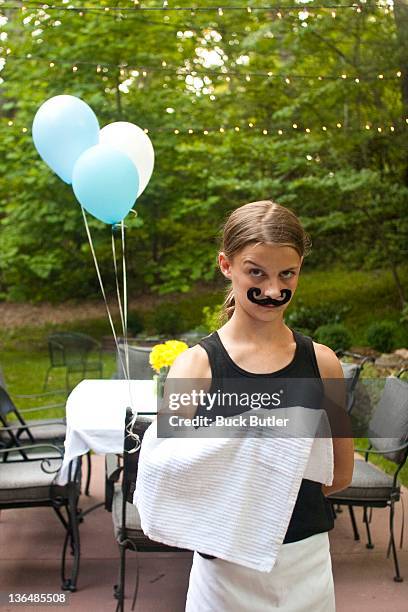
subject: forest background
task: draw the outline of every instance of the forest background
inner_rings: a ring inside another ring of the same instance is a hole
[[[215,263],[220,229],[228,212],[248,201],[270,198],[295,210],[313,240],[313,251],[304,264],[305,288],[309,274],[310,295],[319,304],[323,294],[343,305],[344,299],[374,317],[406,321],[407,282],[408,192],[408,6],[406,0],[352,3],[289,1],[270,4],[230,2],[222,8],[204,0],[192,11],[186,3],[115,1],[94,3],[75,0],[50,4],[4,0],[0,4],[1,129],[0,234],[0,299],[4,302],[50,302],[55,304],[101,298],[80,211],[71,189],[49,170],[36,153],[31,137],[32,120],[42,101],[64,92],[82,98],[93,108],[102,126],[119,119],[132,122],[147,130],[155,148],[156,164],[152,179],[127,219],[128,284],[131,301],[155,294],[160,302],[185,294],[185,302],[204,290],[210,303],[219,302],[223,285]],[[91,231],[108,294],[115,292],[109,227],[90,218]]]

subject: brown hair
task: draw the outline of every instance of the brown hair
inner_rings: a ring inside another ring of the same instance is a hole
[[[266,200],[248,203],[234,210],[227,219],[223,228],[220,248],[230,260],[242,249],[252,243],[270,243],[293,247],[301,257],[310,254],[312,242],[310,237],[304,229],[295,213],[289,209],[272,201]],[[235,302],[232,288],[228,287],[220,315],[220,322],[231,317],[235,308]]]

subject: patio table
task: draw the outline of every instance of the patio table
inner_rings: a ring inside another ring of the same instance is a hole
[[[66,431],[64,459],[56,480],[56,484],[62,485],[67,483],[70,462],[91,450],[98,454],[117,453],[122,453],[124,442],[124,428],[126,408],[130,406],[134,412],[152,417],[152,422],[157,412],[157,403],[156,382],[152,380],[83,380],[74,388],[68,398],[66,406]]]

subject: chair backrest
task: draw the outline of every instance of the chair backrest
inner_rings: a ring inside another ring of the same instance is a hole
[[[375,449],[384,453],[384,457],[398,464],[404,461],[407,453],[406,449],[385,454],[385,451],[400,446],[408,441],[408,382],[394,376],[390,376],[386,378],[385,385],[378,403],[369,424],[368,431],[369,441]]]
[[[125,422],[125,434],[123,460],[123,473],[122,486],[123,496],[126,501],[133,503],[133,495],[135,490],[138,467],[140,448],[136,437],[137,435],[141,443],[144,435],[147,429],[151,424],[152,420],[143,416],[138,416],[133,423],[133,415],[130,409],[127,408]]]
[[[0,417],[7,418],[10,414],[14,414],[16,417],[18,412],[14,404],[4,386],[0,382]]]
[[[0,365],[0,386],[6,389],[6,383],[3,371]]]
[[[69,365],[71,363],[85,362],[89,353],[96,350],[99,350],[100,346],[96,340],[88,335],[76,332],[60,332],[49,335],[48,339],[48,345],[51,364],[56,367]]]
[[[34,443],[35,439],[31,431],[23,417],[13,402],[7,391],[6,391],[4,387],[0,386],[0,422],[4,428],[11,428],[7,430],[3,429],[3,433],[9,437],[13,445],[18,445],[20,440],[21,435],[26,434],[30,442]],[[17,419],[17,425],[14,419],[11,423],[8,419],[11,414]]]
[[[149,357],[152,349],[151,347],[140,347],[128,346],[129,356],[129,378],[135,380],[152,380],[154,373],[149,361]],[[125,349],[123,344],[119,344],[119,348],[120,358],[118,352],[116,360],[117,365],[116,378],[121,380],[126,378],[123,368],[123,366],[126,367],[126,362]]]
[[[351,412],[355,399],[355,391],[356,387],[360,374],[361,370],[361,366],[359,364],[342,362],[340,361],[342,367],[346,385],[347,403],[347,413]]]

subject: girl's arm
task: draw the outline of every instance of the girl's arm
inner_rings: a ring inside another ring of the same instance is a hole
[[[348,488],[352,480],[354,465],[354,444],[351,431],[350,421],[346,411],[346,387],[342,367],[336,354],[327,346],[319,344],[315,345],[318,364],[325,388],[326,397],[328,401],[328,418],[332,422],[334,465],[334,472],[332,486],[322,485],[322,491],[326,495]]]
[[[169,370],[164,389],[164,406],[168,405],[168,401],[170,394],[191,394],[194,390],[198,392],[201,390],[206,393],[209,389],[211,384],[211,370],[207,354],[203,347],[196,345],[179,354]],[[184,401],[175,414],[187,418],[193,418],[197,410],[197,406]]]

